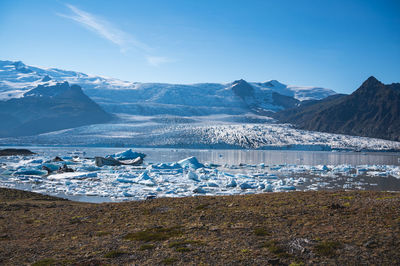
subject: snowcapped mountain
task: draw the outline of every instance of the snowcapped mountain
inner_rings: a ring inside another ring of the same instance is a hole
[[[299,101],[313,99],[321,99],[336,93],[332,90],[313,87],[299,87],[286,85],[274,80],[262,83],[240,80],[229,83],[204,83],[183,85],[179,84],[126,82],[116,79],[57,69],[28,66],[19,61],[0,61],[0,100],[23,97],[27,91],[42,84],[53,85],[57,82],[67,82],[80,85],[85,93],[108,112],[138,115],[159,115],[164,114],[182,116],[224,114],[236,115],[251,112],[263,115],[295,106]]]
[[[0,101],[0,137],[20,136],[33,135],[57,130],[70,128],[98,123],[104,123],[108,122],[112,119],[111,115],[103,111],[99,105],[94,102],[82,92],[81,87],[77,85],[70,86],[67,82],[51,85],[40,85],[35,88],[24,93],[23,97],[15,98],[4,101]]]

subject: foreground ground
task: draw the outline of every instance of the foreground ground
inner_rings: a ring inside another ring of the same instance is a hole
[[[165,198],[134,202],[95,204],[72,202],[38,194],[2,188],[0,192],[0,265],[61,265],[78,264],[82,265],[127,264],[151,265],[158,264],[178,264],[182,265],[201,264],[221,265],[226,264],[289,265],[322,264],[354,265],[359,264],[400,265],[400,193],[355,191],[349,192],[298,192],[216,197]]]

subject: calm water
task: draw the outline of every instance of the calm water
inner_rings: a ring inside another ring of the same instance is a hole
[[[253,150],[217,150],[179,149],[157,148],[146,148],[132,149],[147,154],[145,161],[152,163],[175,162],[190,156],[196,156],[200,162],[207,163],[237,165],[241,163],[250,164],[256,164],[265,163],[266,165],[277,164],[319,165],[338,165],[342,164],[359,165],[400,165],[400,153],[378,152],[335,152],[313,151],[285,151]],[[27,148],[39,154],[55,156],[64,156],[74,154],[78,154],[86,157],[103,156],[126,150],[128,148],[109,148],[75,147],[17,147],[20,148]]]
[[[274,164],[324,165],[338,165],[342,164],[359,165],[369,164],[386,165],[400,165],[400,153],[384,152],[348,152],[302,151],[280,151],[258,150],[215,150],[179,149],[157,148],[142,148],[138,149],[132,148],[134,150],[147,154],[145,161],[153,163],[175,162],[190,156],[196,156],[199,161],[204,163],[225,164],[237,165],[241,163],[250,164],[257,164],[264,163],[269,165]],[[76,154],[87,157],[103,156],[126,150],[127,148],[103,148],[81,147],[17,147],[20,148],[26,148],[41,155],[62,156]],[[15,147],[0,147],[3,148],[17,148]]]

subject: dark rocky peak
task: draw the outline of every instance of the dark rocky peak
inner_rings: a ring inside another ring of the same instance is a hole
[[[249,83],[242,79],[238,80],[237,80],[232,83],[232,89],[234,93],[238,96],[242,98],[249,97],[254,95],[254,89]]]
[[[263,86],[270,88],[277,88],[286,87],[285,85],[276,80],[272,80],[262,83]]]
[[[14,68],[18,69],[24,68],[27,66],[21,61],[17,61],[12,64],[16,67]]]
[[[51,79],[47,74],[44,78],[43,76],[42,82],[47,82],[51,80]]]
[[[70,90],[82,92],[81,87],[77,85],[74,85],[70,86],[68,82],[64,82],[62,83],[58,83],[55,85],[49,85],[45,84],[41,85],[25,93],[24,96],[39,97],[54,97],[62,94]]]
[[[25,66],[27,65],[25,65],[22,61],[17,61],[12,64],[14,65],[16,70],[21,73],[29,73],[34,72]]]
[[[377,79],[373,76],[371,76],[360,86],[364,87],[362,86],[376,86],[383,85],[383,83],[382,83]]]
[[[385,85],[378,80],[373,76],[372,76],[362,83],[362,84],[352,95],[356,96],[365,95],[367,94],[370,95],[376,94],[380,90],[385,88]]]

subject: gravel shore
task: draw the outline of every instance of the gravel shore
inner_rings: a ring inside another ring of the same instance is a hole
[[[400,265],[400,193],[361,191],[267,193],[254,195],[208,197],[162,198],[143,201],[98,204],[75,202],[24,191],[0,188],[0,264],[5,265],[122,265],[127,264],[150,265],[199,265],[301,265],[316,264],[357,265],[361,264]]]

